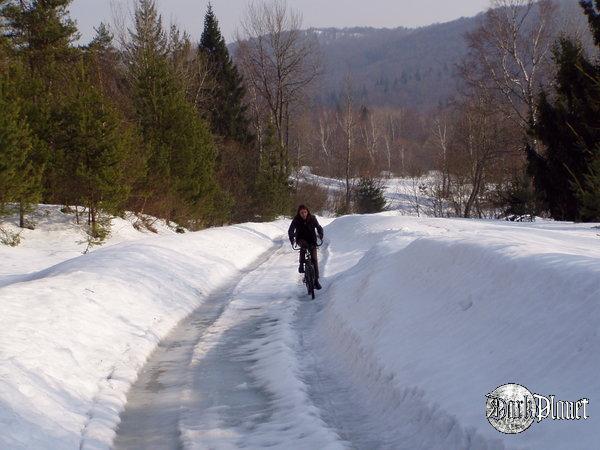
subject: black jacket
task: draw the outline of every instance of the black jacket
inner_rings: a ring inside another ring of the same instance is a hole
[[[294,238],[297,242],[303,240],[310,244],[317,244],[317,232],[320,239],[323,237],[323,228],[318,222],[316,217],[309,214],[305,222],[299,215],[294,218],[288,230],[288,235],[291,242]]]

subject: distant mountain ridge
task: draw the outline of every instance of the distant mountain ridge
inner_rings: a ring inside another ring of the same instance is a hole
[[[405,106],[419,108],[434,107],[448,100],[456,89],[456,76],[455,65],[465,54],[467,50],[463,35],[479,25],[479,17],[467,19],[463,18],[451,22],[414,29],[401,28],[393,29],[377,29],[355,28],[342,30],[334,29],[308,29],[319,41],[323,56],[324,74],[321,80],[320,100],[324,103],[336,103],[348,76],[359,100],[370,105]]]
[[[467,53],[465,35],[480,26],[484,13],[475,16],[413,29],[404,27],[381,29],[366,27],[340,28],[313,28],[306,31],[319,41],[323,57],[324,73],[320,80],[319,101],[325,104],[334,104],[338,100],[349,75],[357,100],[367,105],[396,107],[400,106],[426,110],[448,103],[456,92],[458,81],[456,65]],[[576,0],[559,0],[560,28],[567,26],[562,22],[575,22],[577,27],[586,30],[585,20]]]
[[[304,31],[319,42],[322,56],[323,74],[320,78],[316,98],[319,103],[333,106],[340,100],[347,78],[350,78],[356,101],[365,105],[376,106],[404,107],[427,111],[448,104],[456,94],[459,83],[456,66],[468,51],[464,35],[474,30],[482,23],[484,12],[472,17],[464,17],[448,22],[416,28],[383,28],[361,27],[339,28],[311,28]],[[576,31],[583,36],[589,36],[586,20],[576,0],[556,0],[559,6],[559,24],[556,30],[557,37],[562,30]],[[229,49],[234,52],[235,44],[231,44]]]

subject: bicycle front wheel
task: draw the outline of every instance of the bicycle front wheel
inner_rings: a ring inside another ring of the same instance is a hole
[[[315,273],[314,266],[310,263],[306,265],[306,283],[308,294],[309,295],[314,299],[315,299],[315,291],[314,287],[315,281]]]

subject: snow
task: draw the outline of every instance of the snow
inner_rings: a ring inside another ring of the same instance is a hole
[[[88,238],[83,226],[75,224],[75,213],[64,214],[60,211],[61,207],[54,205],[41,205],[27,218],[36,225],[34,230],[17,228],[18,220],[15,214],[4,220],[0,220],[0,227],[5,230],[20,235],[21,243],[16,247],[0,245],[0,257],[5,261],[0,267],[0,286],[9,279],[15,280],[14,276],[22,275],[29,272],[35,272],[63,261],[80,255],[86,250]],[[138,231],[133,225],[138,219],[129,213],[125,219],[115,217],[111,221],[111,233],[104,245],[110,245],[154,234],[147,230]],[[162,221],[154,219],[153,225],[157,235],[171,235],[176,233]],[[94,245],[90,250],[101,248]]]
[[[291,258],[287,247],[282,247],[266,265],[243,279],[234,290],[232,300],[223,314],[207,332],[208,337],[195,348],[192,360],[192,372],[205,374],[199,381],[204,387],[198,385],[198,391],[207,390],[199,400],[190,403],[181,425],[184,444],[186,449],[265,448],[283,448],[293,443],[298,448],[343,449],[336,433],[323,422],[308,396],[308,387],[302,378],[303,364],[297,353],[299,347],[296,333],[292,326],[300,307],[297,294],[298,286],[296,278],[288,276],[297,268],[296,258]],[[204,367],[211,367],[216,353],[219,382],[206,384],[207,378]],[[254,392],[254,396],[264,400],[254,400],[254,406],[248,409],[248,393],[242,395],[241,405],[231,402],[239,390]],[[225,379],[224,373],[236,372],[249,374],[249,381]],[[223,360],[230,358],[229,365],[224,365]]]
[[[68,224],[55,227],[56,221],[47,226],[43,224],[24,239],[23,247],[2,248],[2,286],[0,290],[0,424],[0,448],[54,449],[104,448],[111,442],[128,389],[148,356],[163,336],[200,304],[205,296],[272,246],[274,236],[281,234],[280,228],[274,224],[236,226],[180,235],[145,236],[132,228],[116,230],[114,239],[123,242],[103,247],[85,255],[73,256],[79,253],[73,248],[68,248],[66,236],[74,234]],[[53,263],[65,257],[70,258],[42,269],[44,262]],[[19,273],[17,269],[27,269],[31,265],[35,272]],[[53,242],[57,242],[60,252],[54,253]]]
[[[598,325],[600,318],[600,244],[591,226],[559,223],[513,224],[494,222],[439,219],[417,219],[384,214],[377,217],[348,217],[336,220],[326,231],[331,240],[325,274],[331,286],[317,327],[329,354],[341,355],[342,362],[355,378],[354,383],[373,392],[385,393],[371,414],[395,448],[499,448],[499,439],[508,448],[565,448],[576,441],[578,448],[595,448],[599,436],[597,415],[588,421],[534,424],[530,430],[517,436],[502,436],[487,423],[483,410],[485,394],[505,383],[518,382],[536,393],[573,401],[587,396],[591,405],[600,403],[600,381],[596,374],[600,367]],[[359,252],[352,241],[362,242]],[[408,416],[418,423],[407,425]]]
[[[420,177],[401,177],[385,176],[381,178],[384,196],[387,203],[387,209],[399,211],[406,215],[413,215],[418,216],[427,215],[428,210],[433,206],[433,199],[423,192],[421,188],[430,189],[435,183],[437,175],[434,171],[428,174]],[[345,180],[326,177],[324,176],[313,174],[309,166],[302,166],[295,175],[299,182],[318,186],[324,189],[327,193],[328,197],[327,214],[333,209],[332,204],[334,201],[335,197],[345,192],[346,188]],[[350,179],[350,185],[355,186],[359,179]]]
[[[21,449],[109,448],[128,396],[151,395],[134,384],[143,366],[161,386],[177,382],[183,385],[180,407],[172,408],[173,391],[168,391],[169,411],[177,410],[176,425],[183,449],[264,448],[533,449],[596,448],[600,416],[593,411],[600,402],[600,333],[600,240],[597,225],[542,221],[531,223],[409,217],[395,211],[369,216],[349,216],[324,221],[326,241],[320,256],[324,288],[313,302],[306,296],[297,267],[297,256],[285,242],[286,219],[268,224],[246,224],[178,235],[165,226],[158,235],[139,233],[126,219],[105,245],[81,256],[82,245],[72,245],[79,230],[50,207],[50,219],[25,235],[21,247],[0,247],[0,448]],[[545,421],[518,435],[504,435],[491,428],[485,417],[485,394],[508,382],[520,383],[536,393],[566,400],[589,399],[590,419],[578,421]],[[195,315],[208,321],[197,328],[181,322],[195,334],[183,363],[168,373],[157,371],[152,353],[158,342],[174,330],[172,348],[189,338],[177,323]],[[161,408],[161,389],[156,389],[154,407]]]

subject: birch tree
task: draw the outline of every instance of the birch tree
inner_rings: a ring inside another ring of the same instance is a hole
[[[466,36],[470,52],[462,65],[462,73],[467,83],[473,86],[484,86],[494,91],[500,101],[499,105],[505,114],[520,127],[525,138],[531,126],[535,125],[538,113],[536,99],[540,85],[548,72],[552,47],[554,39],[554,21],[557,8],[552,0],[492,0],[492,7],[485,15],[480,27]]]

